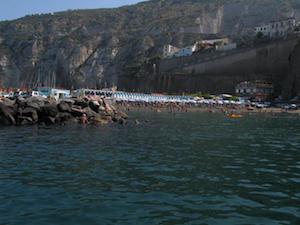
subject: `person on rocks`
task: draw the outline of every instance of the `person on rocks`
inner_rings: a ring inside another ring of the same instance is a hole
[[[81,118],[80,116],[80,123],[83,124],[88,124],[89,122],[86,114],[83,114]]]

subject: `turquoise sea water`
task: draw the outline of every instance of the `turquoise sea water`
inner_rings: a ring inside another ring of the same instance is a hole
[[[300,224],[300,117],[249,116],[241,119],[230,119],[218,114],[191,113],[174,115],[165,113],[132,114],[131,118],[138,118],[142,125],[136,125],[132,122],[125,126],[110,126],[98,127],[75,125],[60,127],[44,127],[0,128],[0,225],[29,225],[63,224],[70,225],[114,224],[153,225],[160,224],[164,225],[235,224]]]

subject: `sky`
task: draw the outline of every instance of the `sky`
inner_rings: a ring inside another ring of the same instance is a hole
[[[0,21],[5,20],[10,20],[25,16],[25,15],[41,13],[48,13],[67,10],[70,9],[82,9],[105,8],[109,8],[121,6],[126,5],[134,4],[143,1],[141,0],[0,0]]]

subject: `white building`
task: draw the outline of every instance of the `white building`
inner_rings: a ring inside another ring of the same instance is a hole
[[[178,57],[189,56],[193,54],[193,52],[195,52],[197,48],[197,46],[195,43],[194,45],[185,47],[183,48],[178,48],[171,45],[168,45],[164,46],[163,51],[163,57],[165,58]]]
[[[218,38],[220,39],[215,39],[203,40],[198,43],[204,44],[219,45],[226,45],[232,42],[231,41],[229,38]]]
[[[182,48],[173,55],[177,57],[191,56],[193,53],[194,52],[198,49],[197,48],[196,43],[195,45],[189,46]]]
[[[70,96],[70,90],[58,89],[53,88],[49,87],[39,87],[41,88],[37,88],[37,92],[38,91],[44,96],[49,97],[53,97],[57,100],[65,98],[69,98]]]
[[[260,32],[264,37],[268,37],[272,39],[281,38],[283,38],[294,31],[296,25],[296,21],[295,18],[290,18],[286,19],[278,21],[274,21],[267,24],[263,24],[254,28],[255,30],[256,35],[258,35]]]
[[[237,48],[237,44],[232,42],[229,38],[222,38],[218,39],[214,39],[198,41],[193,45],[182,48],[178,48],[171,45],[168,45],[164,46],[163,51],[163,57],[165,58],[180,57],[191,56],[194,52],[201,51],[201,50],[209,48],[214,50],[215,51],[227,51],[232,50]]]
[[[163,48],[163,57],[165,58],[169,58],[173,56],[175,56],[173,55],[181,49],[176,47],[175,47],[171,45],[165,45]]]

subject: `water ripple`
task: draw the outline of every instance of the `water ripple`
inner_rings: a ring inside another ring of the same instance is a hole
[[[217,224],[296,224],[300,221],[300,162],[299,153],[300,149],[299,118],[289,117],[274,117],[258,116],[246,117],[240,120],[231,120],[219,114],[179,114],[171,115],[166,113],[156,114],[148,113],[131,115],[142,123],[139,127],[130,122],[126,127],[118,126],[92,127],[88,126],[44,127],[0,128],[0,224],[36,224],[40,225],[57,224],[152,224],[178,224],[182,225]],[[144,123],[145,115],[151,123]]]

